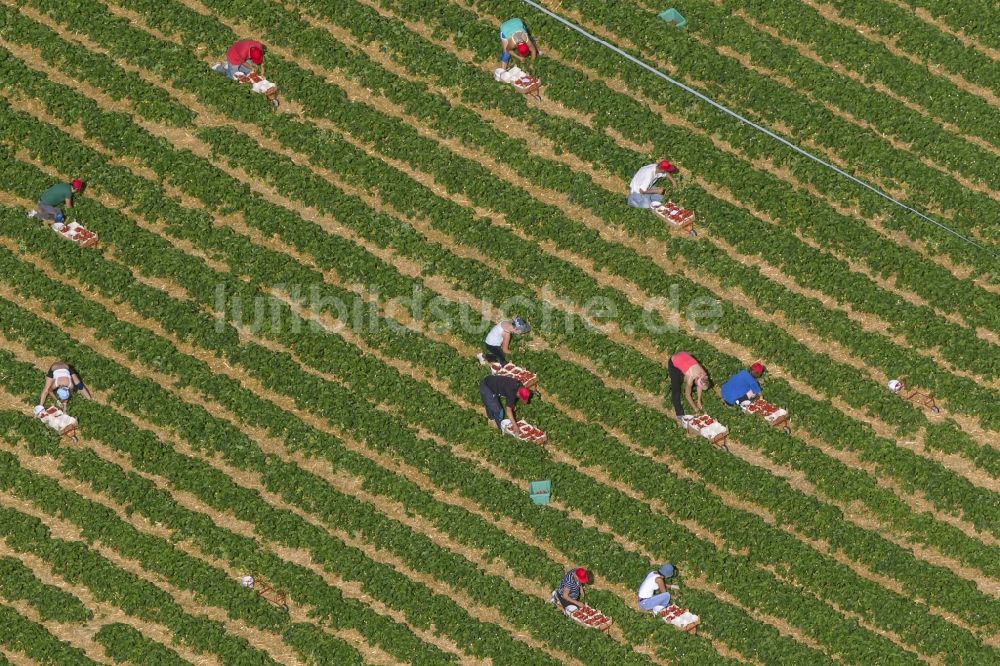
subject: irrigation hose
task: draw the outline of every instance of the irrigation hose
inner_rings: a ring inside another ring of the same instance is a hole
[[[890,195],[865,181],[850,174],[795,144],[767,128],[754,122],[689,86],[672,78],[663,72],[581,27],[569,20],[532,0],[522,1],[594,42],[610,50],[636,65],[642,68],[750,127],[766,135],[798,153],[816,162],[937,227],[994,257],[999,257],[996,252],[912,207],[896,199]]]

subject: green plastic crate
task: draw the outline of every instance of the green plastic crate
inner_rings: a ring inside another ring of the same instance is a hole
[[[533,481],[529,483],[529,493],[532,501],[537,505],[543,505],[548,504],[550,498],[551,484],[551,480],[542,480],[540,481]]]
[[[676,27],[682,27],[686,25],[686,19],[675,8],[670,8],[659,14],[659,18]]]

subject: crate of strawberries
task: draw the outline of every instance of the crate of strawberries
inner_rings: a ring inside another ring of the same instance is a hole
[[[602,631],[606,631],[611,627],[613,620],[598,610],[588,606],[583,606],[574,611],[565,613],[579,624]]]
[[[68,224],[57,223],[52,227],[55,231],[65,238],[83,247],[91,247],[97,244],[98,240],[97,234],[87,229],[75,221],[72,221]]]
[[[506,433],[516,437],[520,441],[532,442],[542,444],[547,440],[547,436],[545,432],[523,420],[519,420],[517,423],[519,430],[516,434],[511,427],[504,428]]]
[[[519,381],[525,386],[529,388],[537,384],[538,378],[536,374],[512,363],[508,363],[504,365],[495,362],[490,364],[491,373],[495,375],[511,377]]]
[[[702,415],[685,419],[684,425],[688,431],[697,434],[707,439],[714,444],[724,442],[728,435],[728,429],[708,415]]]

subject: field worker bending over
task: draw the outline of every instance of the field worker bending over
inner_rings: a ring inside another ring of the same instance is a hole
[[[46,380],[38,404],[44,406],[46,399],[50,396],[60,403],[66,403],[76,390],[88,399],[92,398],[91,394],[80,378],[76,370],[61,360],[57,360],[50,367],[46,376]]]
[[[532,392],[519,381],[511,377],[491,375],[480,381],[480,394],[488,418],[496,423],[497,427],[503,432],[505,425],[517,436],[520,432],[520,427],[517,422],[514,407],[519,401],[525,404],[529,402]],[[501,405],[501,397],[505,401]]]
[[[30,218],[37,218],[62,223],[65,217],[59,207],[62,203],[68,208],[73,208],[73,196],[83,188],[83,181],[75,178],[71,183],[60,183],[52,186],[42,193],[35,209],[31,210],[26,214]]]
[[[761,377],[765,370],[764,366],[760,363],[756,363],[730,377],[721,387],[721,397],[727,405],[734,406],[745,401],[752,401],[761,395],[761,387],[757,380]]]
[[[510,353],[509,345],[512,335],[528,333],[530,327],[523,318],[519,317],[499,322],[488,333],[484,342],[485,353],[480,353],[477,357],[481,363],[497,362],[503,364],[507,364],[506,355]]]
[[[676,182],[671,174],[676,172],[677,168],[667,160],[661,160],[656,163],[644,166],[637,171],[630,183],[630,192],[627,202],[631,207],[648,209],[662,201],[665,190],[661,187],[654,187],[656,182],[665,176],[670,180],[672,186],[676,188]]]
[[[553,594],[555,600],[563,607],[565,611],[572,613],[580,607],[585,585],[589,584],[591,580],[589,572],[583,568],[576,568],[567,572],[562,579],[557,589]]]
[[[524,63],[526,57],[537,59],[539,52],[534,39],[527,30],[521,18],[511,18],[500,25],[500,38],[502,49],[500,58],[504,71],[508,68],[511,55]]]
[[[226,54],[227,76],[231,81],[239,74],[251,74],[255,69],[246,63],[251,63],[260,67],[260,75],[266,78],[265,69],[263,60],[265,47],[261,42],[253,40],[240,40],[231,45]]]
[[[674,354],[668,362],[668,373],[671,384],[671,398],[677,418],[682,422],[686,420],[681,398],[681,388],[683,384],[685,398],[697,414],[703,411],[701,396],[709,385],[709,377],[707,372],[690,353],[682,351]],[[692,399],[692,385],[697,389],[697,400]]]
[[[672,577],[674,573],[674,566],[668,563],[663,565],[656,571],[649,572],[639,587],[637,592],[639,609],[658,613],[670,605],[671,595],[668,589],[679,590],[677,585],[667,585],[666,580]]]

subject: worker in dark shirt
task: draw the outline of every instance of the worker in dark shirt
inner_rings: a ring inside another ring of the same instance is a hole
[[[515,415],[514,407],[519,401],[526,404],[530,399],[532,392],[519,381],[513,378],[504,376],[490,375],[481,380],[480,385],[481,398],[488,418],[496,423],[497,427],[503,432],[505,425],[517,436],[521,431]]]

